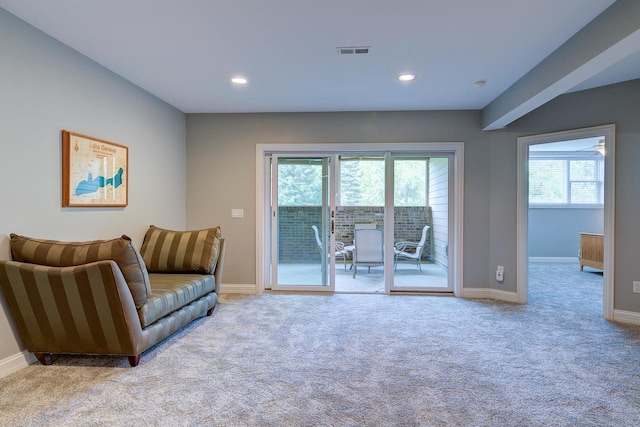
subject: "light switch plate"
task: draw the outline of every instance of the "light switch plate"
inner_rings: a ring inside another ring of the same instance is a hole
[[[233,209],[232,208],[231,213],[232,218],[243,218],[244,216],[243,209]]]

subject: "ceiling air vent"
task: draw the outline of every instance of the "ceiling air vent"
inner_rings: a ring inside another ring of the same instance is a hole
[[[365,54],[369,54],[371,51],[371,47],[369,46],[356,46],[354,47],[338,47],[336,48],[339,55]]]

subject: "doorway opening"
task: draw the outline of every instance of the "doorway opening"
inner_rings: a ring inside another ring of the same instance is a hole
[[[335,144],[258,146],[260,194],[269,196],[259,199],[257,275],[260,290],[385,293],[398,292],[457,292],[461,275],[461,223],[456,217],[461,214],[462,201],[461,194],[463,147],[460,143],[426,144],[373,144],[348,146]]]
[[[533,283],[562,283],[561,275],[580,281],[571,269],[581,272],[584,283],[590,282],[598,283],[598,276],[603,278],[602,303],[604,317],[609,319],[613,312],[613,252],[614,126],[610,125],[527,137],[518,139],[518,298],[522,303],[528,300],[530,278]]]

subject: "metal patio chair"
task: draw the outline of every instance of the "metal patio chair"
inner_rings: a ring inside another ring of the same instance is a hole
[[[336,241],[334,250],[336,260],[340,258],[343,260],[345,272],[347,270],[346,265],[347,267],[347,256],[350,252],[344,249],[344,243]],[[318,248],[321,258],[321,262],[323,262],[323,251],[322,242],[320,238],[318,228],[316,225],[312,225],[312,229],[314,230],[316,240]]]
[[[424,247],[425,246],[430,226],[427,225],[423,227],[421,239],[418,243],[412,242],[399,242],[395,244],[394,253],[394,270],[397,269],[398,260],[408,260],[416,262],[420,272],[421,272],[421,258]]]
[[[353,263],[353,276],[355,279],[358,265],[367,266],[369,273],[372,266],[380,266],[384,264],[384,256],[383,233],[383,229],[356,229],[354,232],[355,236],[354,240]]]

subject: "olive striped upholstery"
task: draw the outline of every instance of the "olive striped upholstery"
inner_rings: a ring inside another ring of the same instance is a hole
[[[219,255],[221,234],[220,227],[189,231],[176,231],[163,229],[151,225],[145,236],[141,249],[142,256],[149,272],[158,273],[191,272],[205,274],[213,274]]]
[[[142,336],[136,348],[136,354],[139,354],[150,347],[178,330],[193,320],[204,315],[208,310],[214,308],[218,301],[218,295],[212,292],[194,301],[188,305],[178,310],[148,326],[142,332]]]
[[[170,313],[186,305],[200,297],[215,290],[215,282],[214,277],[210,275],[188,274],[169,274],[151,273],[150,277],[152,289],[152,294],[149,298],[146,304],[139,309],[139,315],[142,326],[144,328]]]
[[[140,336],[142,331],[135,306],[126,282],[114,261],[102,261],[74,267],[52,267],[9,261],[0,261],[0,281],[6,299],[28,350],[34,352],[63,353],[87,353],[137,355],[132,337]]]
[[[16,261],[0,260],[0,286],[27,349],[37,354],[40,361],[47,365],[47,355],[54,353],[127,355],[132,366],[137,365],[141,353],[176,331],[191,321],[213,309],[217,303],[223,268],[225,249],[224,239],[219,239],[218,260],[212,275],[191,274],[152,274],[151,292],[145,305],[137,308],[130,288],[120,267],[114,260],[103,260],[76,266],[49,266]],[[37,249],[20,249],[21,253],[31,253],[33,259],[48,251]]]
[[[0,260],[0,285],[27,349],[32,352],[72,354],[104,354],[133,356],[138,355],[198,317],[202,316],[218,303],[218,294],[211,292],[180,308],[143,329],[128,287],[117,265],[112,261],[102,261],[74,267],[50,267],[12,261]]]
[[[36,239],[18,235],[12,233],[10,242],[12,258],[15,261],[58,267],[77,266],[88,263],[105,260],[114,260],[118,265],[130,289],[137,307],[142,306],[150,295],[151,291],[147,270],[142,257],[129,237],[124,235],[117,239],[80,242],[66,242]]]

